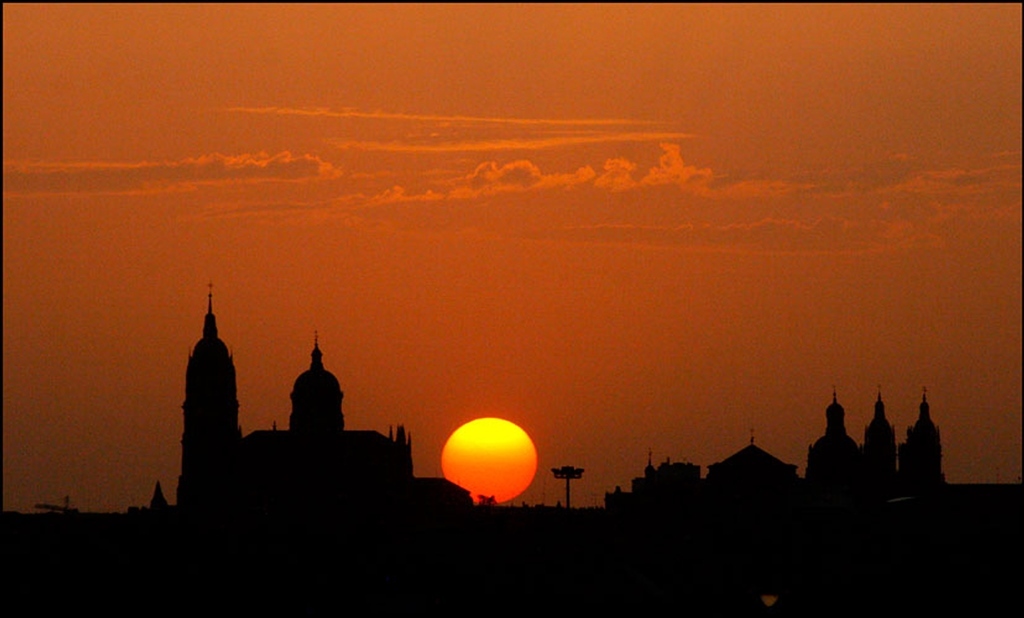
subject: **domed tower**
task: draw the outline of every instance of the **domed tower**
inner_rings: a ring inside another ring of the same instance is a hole
[[[831,484],[852,486],[860,480],[860,450],[854,440],[847,435],[844,422],[845,410],[838,402],[834,390],[832,403],[826,409],[827,426],[825,435],[817,440],[809,449],[806,477],[809,481]]]
[[[875,404],[874,417],[865,430],[863,453],[865,480],[872,487],[881,490],[889,486],[895,478],[896,472],[896,457],[897,453],[894,428],[885,417],[885,407],[879,390],[878,398]]]
[[[338,380],[333,374],[325,369],[322,360],[322,353],[315,338],[310,369],[302,373],[296,380],[291,394],[292,408],[289,424],[290,431],[307,436],[339,435],[344,429],[344,420],[341,408],[343,396]]]
[[[899,448],[899,474],[901,481],[909,488],[918,489],[944,483],[944,476],[941,469],[941,445],[939,429],[930,418],[930,408],[924,392],[919,410],[919,417],[915,424],[907,429],[907,439]]]
[[[195,346],[188,362],[186,374],[186,398],[183,404],[184,418],[184,430],[182,440],[182,469],[177,492],[178,505],[184,508],[208,509],[225,507],[229,504],[234,486],[235,458],[241,431],[238,422],[238,407],[235,367],[227,346],[218,337],[215,316],[212,311],[212,290],[208,297],[208,312],[205,317],[203,336]]]

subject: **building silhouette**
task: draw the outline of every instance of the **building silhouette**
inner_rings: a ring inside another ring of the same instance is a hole
[[[897,451],[894,428],[885,415],[885,407],[879,390],[878,396],[874,409],[874,415],[870,423],[865,429],[862,451],[863,455],[863,475],[865,485],[872,488],[881,493],[889,493],[892,489],[896,480],[897,464]]]
[[[708,466],[707,481],[709,485],[737,490],[744,490],[749,492],[784,491],[797,481],[797,466],[782,461],[755,445],[752,438],[751,443],[736,453],[722,461]]]
[[[941,445],[939,429],[930,418],[930,408],[924,392],[919,409],[919,416],[915,424],[907,429],[907,440],[899,446],[899,480],[904,487],[919,489],[927,489],[944,483],[944,477],[941,466]]]
[[[865,430],[864,444],[860,448],[846,432],[844,422],[844,411],[833,392],[833,401],[826,410],[827,426],[825,435],[817,440],[809,449],[806,476],[807,481],[832,489],[841,488],[874,497],[890,497],[898,493],[917,493],[930,490],[944,483],[944,476],[941,469],[941,442],[938,428],[931,419],[926,395],[922,398],[917,422],[907,430],[907,440],[897,447],[894,430],[885,415],[885,406],[879,391],[872,420]]]
[[[288,430],[256,430],[243,437],[238,420],[238,404],[233,357],[219,337],[210,293],[202,338],[194,347],[187,366],[182,445],[182,470],[177,491],[178,507],[192,513],[259,513],[288,516],[391,513],[414,510],[418,512],[465,508],[472,504],[469,492],[444,479],[414,478],[410,436],[401,424],[387,436],[371,430],[346,430],[342,406],[343,394],[338,380],[324,365],[318,339],[314,338],[310,367],[296,378],[291,395],[292,406]]]
[[[808,449],[808,459],[804,478],[798,477],[796,465],[783,462],[752,443],[722,461],[708,466],[706,478],[701,478],[699,465],[666,462],[654,468],[649,457],[643,476],[632,479],[631,493],[618,488],[605,494],[605,507],[612,511],[684,513],[692,510],[696,504],[727,501],[766,506],[789,500],[810,504],[848,504],[853,500],[874,501],[928,492],[945,483],[941,467],[941,446],[938,428],[931,419],[927,399],[922,400],[917,422],[907,430],[907,441],[897,446],[894,428],[887,418],[880,390],[875,404],[873,418],[865,428],[863,445],[859,445],[846,431],[844,409],[833,390],[833,399],[826,409],[826,431]]]
[[[219,338],[215,315],[212,310],[212,291],[208,297],[208,311],[205,317],[202,337],[196,344],[189,358],[186,373],[186,397],[183,404],[184,428],[182,439],[182,468],[177,491],[177,504],[182,507],[222,510],[233,504],[236,496],[236,473],[237,451],[242,432],[238,420],[238,408],[235,369],[232,356],[224,342]]]
[[[847,434],[845,426],[845,412],[843,406],[838,403],[834,390],[832,403],[826,409],[827,426],[825,434],[809,447],[806,471],[806,479],[811,482],[828,485],[852,487],[858,485],[861,479],[861,452],[855,441]]]

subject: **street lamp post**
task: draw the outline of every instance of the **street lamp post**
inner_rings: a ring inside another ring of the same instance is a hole
[[[576,468],[570,465],[567,465],[560,468],[552,468],[552,471],[556,479],[565,479],[566,483],[566,507],[567,509],[571,508],[570,495],[570,481],[572,480],[581,478],[584,471],[582,468]]]

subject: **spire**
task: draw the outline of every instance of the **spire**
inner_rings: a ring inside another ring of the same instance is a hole
[[[925,386],[923,389],[922,401],[919,408],[921,420],[930,420],[930,407],[927,401],[926,394],[927,396],[927,390]]]
[[[154,492],[150,502],[150,510],[160,510],[168,508],[168,504],[163,494],[160,482],[157,480]]]
[[[315,330],[314,335],[314,348],[311,354],[312,358],[311,369],[323,369],[322,357],[322,353],[319,349],[318,344],[318,334]]]
[[[204,324],[203,337],[209,339],[216,339],[218,335],[215,317],[212,310],[212,289],[213,285],[211,281],[209,285],[208,302],[208,312],[206,315]]]
[[[885,414],[885,407],[881,397],[880,385],[879,387],[878,396],[877,400],[875,404],[875,413],[874,418],[884,420]]]

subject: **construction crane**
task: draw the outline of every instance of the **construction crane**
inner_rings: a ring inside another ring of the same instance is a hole
[[[69,496],[65,496],[63,506],[44,503],[37,503],[34,508],[54,512],[58,512],[66,514],[73,514],[78,513],[78,509],[70,507],[70,500]]]

